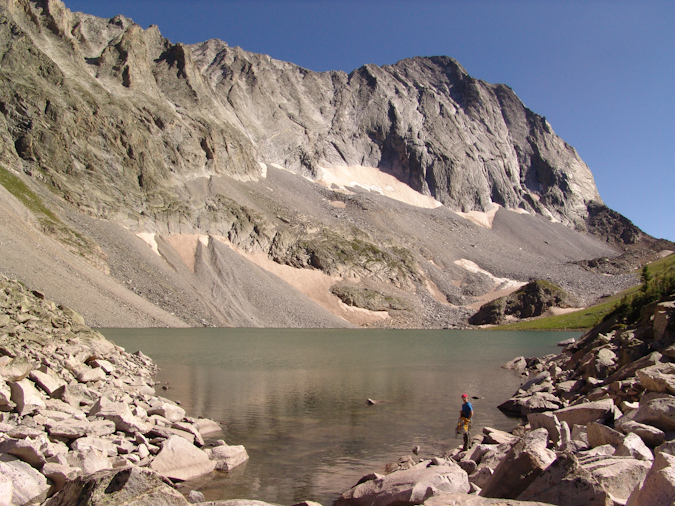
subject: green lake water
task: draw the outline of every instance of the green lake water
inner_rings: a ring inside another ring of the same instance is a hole
[[[410,453],[413,446],[421,446],[420,457],[440,456],[461,443],[454,433],[463,393],[468,393],[474,408],[473,432],[479,432],[484,425],[510,431],[519,421],[505,417],[496,407],[511,396],[522,382],[520,374],[502,369],[501,365],[519,355],[528,357],[560,352],[555,342],[581,335],[577,332],[517,332],[438,330],[213,329],[100,329],[105,336],[130,352],[142,350],[162,368],[156,379],[171,386],[166,392],[157,386],[158,394],[179,401],[189,415],[212,418],[224,424],[224,440],[231,445],[245,445],[251,460],[230,473],[217,472],[186,485],[185,490],[201,490],[207,500],[254,499],[286,506],[308,499],[327,505],[366,474],[382,471],[384,465]],[[367,405],[368,398],[384,402]]]

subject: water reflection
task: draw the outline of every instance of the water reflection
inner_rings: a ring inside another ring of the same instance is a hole
[[[141,349],[163,368],[156,378],[171,385],[165,396],[178,400],[192,416],[204,416],[223,422],[227,444],[244,444],[251,458],[247,465],[228,474],[216,472],[188,486],[202,491],[208,501],[247,497],[285,505],[311,499],[328,505],[366,473],[381,470],[383,465],[409,453],[412,446],[422,446],[421,456],[439,455],[461,443],[453,434],[463,391],[474,397],[475,427],[490,426],[507,430],[516,425],[495,408],[519,387],[520,375],[500,368],[503,363],[518,355],[531,356],[557,352],[554,343],[579,333],[442,331],[306,330],[251,329],[110,329],[102,333],[131,352]],[[385,401],[368,407],[367,398]]]

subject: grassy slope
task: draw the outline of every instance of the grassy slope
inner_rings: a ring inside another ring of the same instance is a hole
[[[532,319],[515,323],[489,327],[495,330],[582,330],[591,328],[600,323],[604,316],[611,312],[623,296],[631,294],[639,290],[639,285],[636,286],[605,299],[600,303],[581,310],[561,315]],[[650,271],[654,274],[662,273],[670,269],[675,269],[675,253],[655,261],[649,264]]]

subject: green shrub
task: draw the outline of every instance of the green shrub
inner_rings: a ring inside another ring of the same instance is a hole
[[[672,267],[666,271],[653,275],[647,266],[642,269],[641,277],[643,282],[640,290],[632,294],[624,296],[608,317],[618,315],[620,320],[628,325],[637,322],[640,318],[642,309],[645,305],[662,300],[675,293],[675,271]]]

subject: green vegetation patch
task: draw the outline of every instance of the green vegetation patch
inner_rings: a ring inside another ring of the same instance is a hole
[[[48,226],[52,227],[61,222],[42,202],[40,198],[17,176],[3,167],[0,167],[0,184],[18,200],[29,210],[33,213],[43,226]]]
[[[644,284],[632,287],[604,300],[600,303],[581,310],[560,315],[536,319],[491,327],[496,330],[585,330],[595,326],[611,315],[618,314],[626,322],[639,316],[639,309],[646,303],[656,301],[655,297],[661,297],[670,295],[675,292],[672,279],[675,271],[675,254],[666,257],[650,263],[648,267],[648,277],[651,276],[653,284],[651,288],[644,289]]]
[[[346,285],[334,285],[330,291],[339,298],[347,305],[375,311],[399,310],[403,310],[407,309],[407,305],[401,300],[394,296],[388,295],[376,290]]]
[[[0,184],[30,211],[37,219],[43,232],[54,237],[70,249],[76,252],[100,268],[105,262],[105,255],[94,242],[68,227],[48,208],[44,204],[38,195],[33,192],[17,175],[0,166]]]

